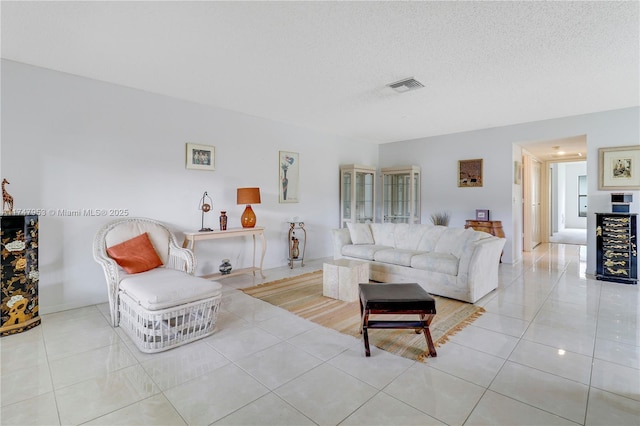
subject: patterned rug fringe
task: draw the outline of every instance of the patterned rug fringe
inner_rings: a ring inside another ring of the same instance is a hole
[[[346,302],[322,296],[322,269],[293,277],[284,278],[240,290],[251,296],[279,307],[318,324],[357,338],[362,339],[359,329],[360,321],[359,302]],[[437,313],[429,328],[436,348],[449,341],[450,337],[456,334],[472,323],[485,312],[484,308],[464,302],[435,296]],[[413,331],[398,329],[386,329],[369,332],[370,343],[381,349],[404,357],[422,362],[429,357],[424,336]],[[386,317],[393,319],[392,315]]]

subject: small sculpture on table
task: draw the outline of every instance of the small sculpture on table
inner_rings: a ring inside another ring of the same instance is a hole
[[[212,204],[213,204],[212,200],[208,195],[206,191],[205,191],[200,201],[199,208],[202,212],[201,217],[201,228],[198,232],[208,232],[213,230],[207,227],[206,229],[204,226],[204,214],[208,212],[212,209]]]
[[[220,230],[222,231],[227,230],[227,218],[226,211],[221,211],[221,214],[219,218]]]
[[[14,206],[13,197],[5,190],[5,185],[11,183],[5,178],[2,182],[2,186],[3,208],[3,212],[6,213],[12,213],[13,211],[13,204]]]
[[[292,258],[294,259],[298,259],[299,257],[299,239],[294,236],[292,236],[292,242],[291,240],[292,248]]]
[[[223,275],[228,275],[230,274],[232,270],[232,266],[229,259],[224,259],[223,258],[222,263],[219,268],[220,273]]]

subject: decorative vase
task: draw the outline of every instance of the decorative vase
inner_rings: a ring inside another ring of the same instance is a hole
[[[287,169],[283,169],[284,175],[283,179],[282,180],[282,188],[283,200],[286,200],[287,198],[288,181],[287,174]]]
[[[232,267],[232,266],[229,259],[224,259],[223,258],[222,263],[219,268],[220,273],[223,275],[227,275],[231,273]]]
[[[299,241],[297,238],[293,237],[292,238],[292,257],[293,259],[297,259],[299,256]]]
[[[221,211],[221,214],[219,218],[220,228],[220,230],[227,230],[227,220],[226,211]]]

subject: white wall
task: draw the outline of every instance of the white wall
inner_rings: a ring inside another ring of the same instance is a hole
[[[578,216],[579,211],[578,206],[578,176],[587,174],[587,169],[586,162],[574,162],[564,163],[565,185],[565,197],[564,201],[565,207],[565,228],[580,229],[586,229],[587,223],[587,218]]]
[[[430,137],[381,145],[379,153],[380,167],[414,164],[422,167],[422,221],[427,221],[431,212],[446,209],[452,213],[452,226],[463,226],[466,219],[473,218],[476,209],[490,209],[492,219],[501,220],[507,237],[503,261],[509,263],[518,260],[521,255],[517,237],[514,245],[514,234],[522,227],[515,223],[523,217],[517,211],[517,194],[512,183],[514,153],[512,143],[554,139],[583,134],[587,134],[587,166],[589,207],[587,221],[587,273],[595,273],[595,212],[610,211],[609,191],[598,191],[598,147],[640,145],[640,107],[629,108],[481,130],[448,135]],[[458,160],[482,158],[484,162],[484,186],[480,188],[457,188],[456,177]],[[632,203],[632,211],[637,213],[639,203]],[[634,199],[638,198],[638,191],[634,191]]]
[[[130,215],[156,218],[166,223],[182,242],[182,231],[195,231],[200,228],[199,200],[206,190],[213,200],[213,212],[206,217],[209,226],[217,228],[219,210],[227,210],[230,227],[237,227],[244,207],[236,205],[236,187],[257,186],[261,188],[262,204],[253,206],[259,226],[266,226],[267,250],[265,269],[287,264],[286,218],[297,215],[305,219],[308,234],[307,259],[331,256],[330,228],[339,227],[339,165],[351,163],[377,165],[378,146],[286,124],[271,121],[9,61],[2,60],[2,82],[1,175],[12,183],[6,188],[14,196],[16,209],[128,209]],[[40,310],[44,313],[104,302],[108,299],[101,269],[92,259],[92,240],[97,229],[114,217],[67,217],[49,214],[40,218]],[[203,243],[196,247],[198,274],[216,272],[222,258],[229,258],[235,267],[250,266],[251,253],[249,241],[229,239],[215,243]],[[278,200],[279,172],[278,150],[294,151],[300,153],[300,203],[280,204]],[[185,146],[188,142],[215,146],[216,171],[185,170]]]

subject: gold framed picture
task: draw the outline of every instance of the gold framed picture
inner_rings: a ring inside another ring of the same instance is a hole
[[[640,145],[635,146],[611,147],[599,149],[599,179],[598,190],[640,190]]]
[[[458,187],[483,187],[483,159],[472,159],[470,160],[458,160]]]

